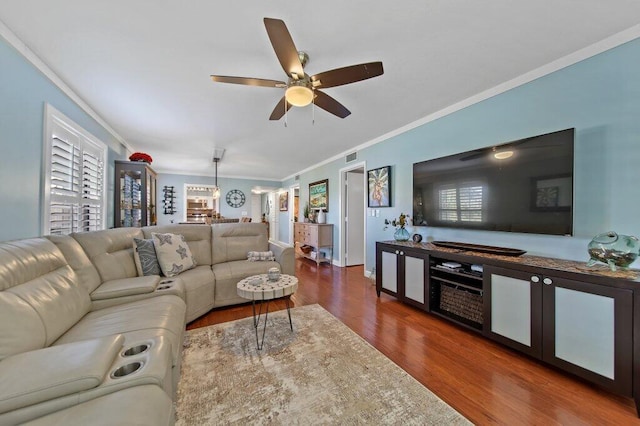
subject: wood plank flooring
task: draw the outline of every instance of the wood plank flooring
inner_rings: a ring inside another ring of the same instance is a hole
[[[296,274],[299,279],[299,289],[291,299],[296,306],[318,303],[475,424],[542,425],[640,425],[632,399],[612,394],[486,339],[475,333],[454,325],[445,320],[400,303],[384,294],[378,299],[373,281],[363,277],[363,267],[338,268],[327,264],[318,266],[312,261],[299,258],[296,262]],[[252,315],[251,304],[215,310],[189,324],[190,329],[247,317]],[[283,300],[270,304],[270,311],[285,308]]]

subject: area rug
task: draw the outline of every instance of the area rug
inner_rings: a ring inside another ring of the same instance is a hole
[[[183,355],[182,374],[178,389],[177,411],[177,425],[249,424],[253,425],[304,424],[376,424],[455,425],[470,424],[466,419],[334,317],[319,305],[311,305],[291,309],[294,331],[291,332],[286,310],[269,314],[264,345],[261,351],[257,350],[252,318],[245,319],[188,331]]]

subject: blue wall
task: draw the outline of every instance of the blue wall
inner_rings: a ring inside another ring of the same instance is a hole
[[[575,196],[574,237],[568,237],[423,227],[410,228],[427,238],[522,248],[532,254],[578,260],[587,260],[586,245],[595,234],[611,230],[630,235],[640,235],[638,212],[640,208],[640,192],[637,188],[640,176],[640,38],[533,81],[357,152],[359,161],[366,161],[366,170],[392,165],[392,208],[382,208],[379,217],[367,216],[366,270],[370,270],[375,264],[375,241],[392,239],[393,229],[383,230],[385,218],[391,219],[412,211],[412,163],[567,128],[576,127],[575,152]],[[308,200],[308,183],[329,177],[330,208],[327,222],[337,224],[339,220],[339,170],[347,166],[342,158],[303,174],[300,178],[300,200]],[[334,237],[334,253],[338,253],[338,231],[337,226]]]
[[[184,184],[205,185],[214,185],[214,178],[209,176],[200,176],[167,174],[158,174],[157,180],[158,218],[158,224],[163,225],[180,222],[184,220]],[[220,212],[222,216],[230,218],[240,218],[244,211],[248,217],[251,217],[251,189],[257,186],[266,187],[279,187],[280,182],[272,181],[243,179],[218,177],[218,185],[221,189]],[[165,215],[162,208],[163,190],[163,186],[174,186],[176,193],[175,205],[176,207],[176,213],[172,215]],[[233,189],[237,189],[243,192],[246,198],[245,204],[241,207],[235,208],[228,205],[225,198],[228,191]],[[265,204],[262,200],[260,209],[263,213]]]
[[[107,226],[113,226],[113,192],[114,160],[125,158],[125,149],[110,133],[87,114],[4,40],[0,38],[0,199],[2,203],[0,210],[0,241],[37,236],[42,234],[41,200],[42,160],[44,106],[47,102],[66,115],[96,137],[108,145],[108,219]]]

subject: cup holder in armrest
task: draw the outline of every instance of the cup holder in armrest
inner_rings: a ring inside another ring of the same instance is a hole
[[[168,279],[169,280],[164,280],[159,282],[159,286],[156,289],[156,291],[165,290],[172,288],[174,280]]]
[[[129,348],[126,350],[122,352],[122,356],[127,357],[140,354],[146,352],[150,347],[150,345],[146,343],[138,345]]]
[[[115,379],[125,377],[130,375],[134,373],[142,368],[143,364],[142,362],[134,362],[120,367],[111,373],[111,378]]]

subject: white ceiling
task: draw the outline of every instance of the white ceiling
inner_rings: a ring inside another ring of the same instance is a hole
[[[163,172],[213,175],[212,155],[214,146],[227,149],[219,168],[219,175],[279,180],[470,97],[616,34],[640,23],[640,2],[636,0],[485,0],[339,1],[306,2],[252,0],[223,2],[208,0],[63,0],[1,0],[0,20],[136,150],[151,154],[154,168]],[[379,60],[384,63],[384,76],[325,91],[353,112],[344,120],[316,108],[314,125],[311,107],[291,109],[287,123],[267,119],[284,90],[215,83],[208,76],[214,74],[283,80],[287,79],[272,49],[262,21],[263,17],[284,19],[298,49],[308,52],[311,58],[306,70],[310,75],[338,67]]]

